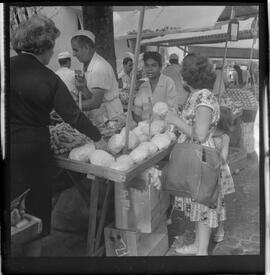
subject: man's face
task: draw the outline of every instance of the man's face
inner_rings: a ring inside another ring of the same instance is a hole
[[[144,63],[144,64],[146,75],[149,79],[158,77],[159,76],[161,71],[161,67],[159,66],[158,62],[151,58],[147,59]]]
[[[132,72],[133,66],[133,62],[132,61],[128,61],[128,62],[125,66],[124,64],[124,69],[127,74],[130,74],[131,70]]]
[[[80,62],[85,64],[89,62],[91,58],[91,50],[89,46],[87,45],[81,46],[76,39],[73,39],[71,42],[71,44],[73,52],[73,56],[75,56],[79,61]]]

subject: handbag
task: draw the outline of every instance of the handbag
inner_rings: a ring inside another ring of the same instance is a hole
[[[217,202],[218,194],[218,183],[220,172],[220,157],[217,151],[213,148],[193,143],[178,143],[172,149],[169,161],[164,167],[162,171],[162,176],[163,188],[173,195],[180,196],[191,197],[192,200],[198,203],[210,206]]]

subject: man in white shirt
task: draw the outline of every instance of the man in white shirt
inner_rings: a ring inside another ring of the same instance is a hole
[[[133,67],[133,60],[129,57],[125,57],[123,60],[123,70],[118,74],[119,88],[121,89],[128,90],[130,89],[131,81],[131,74]]]
[[[83,68],[85,79],[83,90],[84,99],[82,102],[82,110],[87,113],[89,119],[97,123],[102,123],[124,113],[123,112],[123,108],[119,96],[118,84],[112,67],[105,59],[96,53],[95,48],[95,37],[92,32],[85,30],[80,30],[72,37],[71,42],[74,56],[83,64]]]
[[[75,84],[75,75],[74,71],[70,69],[71,65],[71,54],[67,51],[65,52],[63,52],[59,53],[58,58],[58,60],[60,67],[55,73],[60,77],[67,87],[71,94],[74,100],[77,101],[78,99],[78,95],[77,90]]]

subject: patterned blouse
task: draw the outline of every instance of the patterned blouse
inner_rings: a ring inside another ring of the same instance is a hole
[[[209,137],[203,144],[203,145],[211,147],[215,147],[215,144],[212,137],[212,133],[219,120],[220,114],[220,110],[219,105],[217,99],[214,95],[213,93],[206,89],[203,89],[198,91],[191,94],[188,99],[184,106],[183,110],[181,114],[181,117],[188,125],[193,126],[195,125],[196,111],[198,107],[203,106],[210,108],[212,111],[212,119],[210,125],[210,130],[209,128],[210,133]],[[179,143],[182,143],[191,142],[191,138],[185,134],[181,134],[178,140]]]

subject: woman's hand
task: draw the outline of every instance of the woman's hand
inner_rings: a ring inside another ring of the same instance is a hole
[[[169,110],[166,115],[165,118],[165,122],[166,120],[168,124],[171,124],[175,126],[178,126],[180,119],[178,115],[174,112],[170,110]]]

